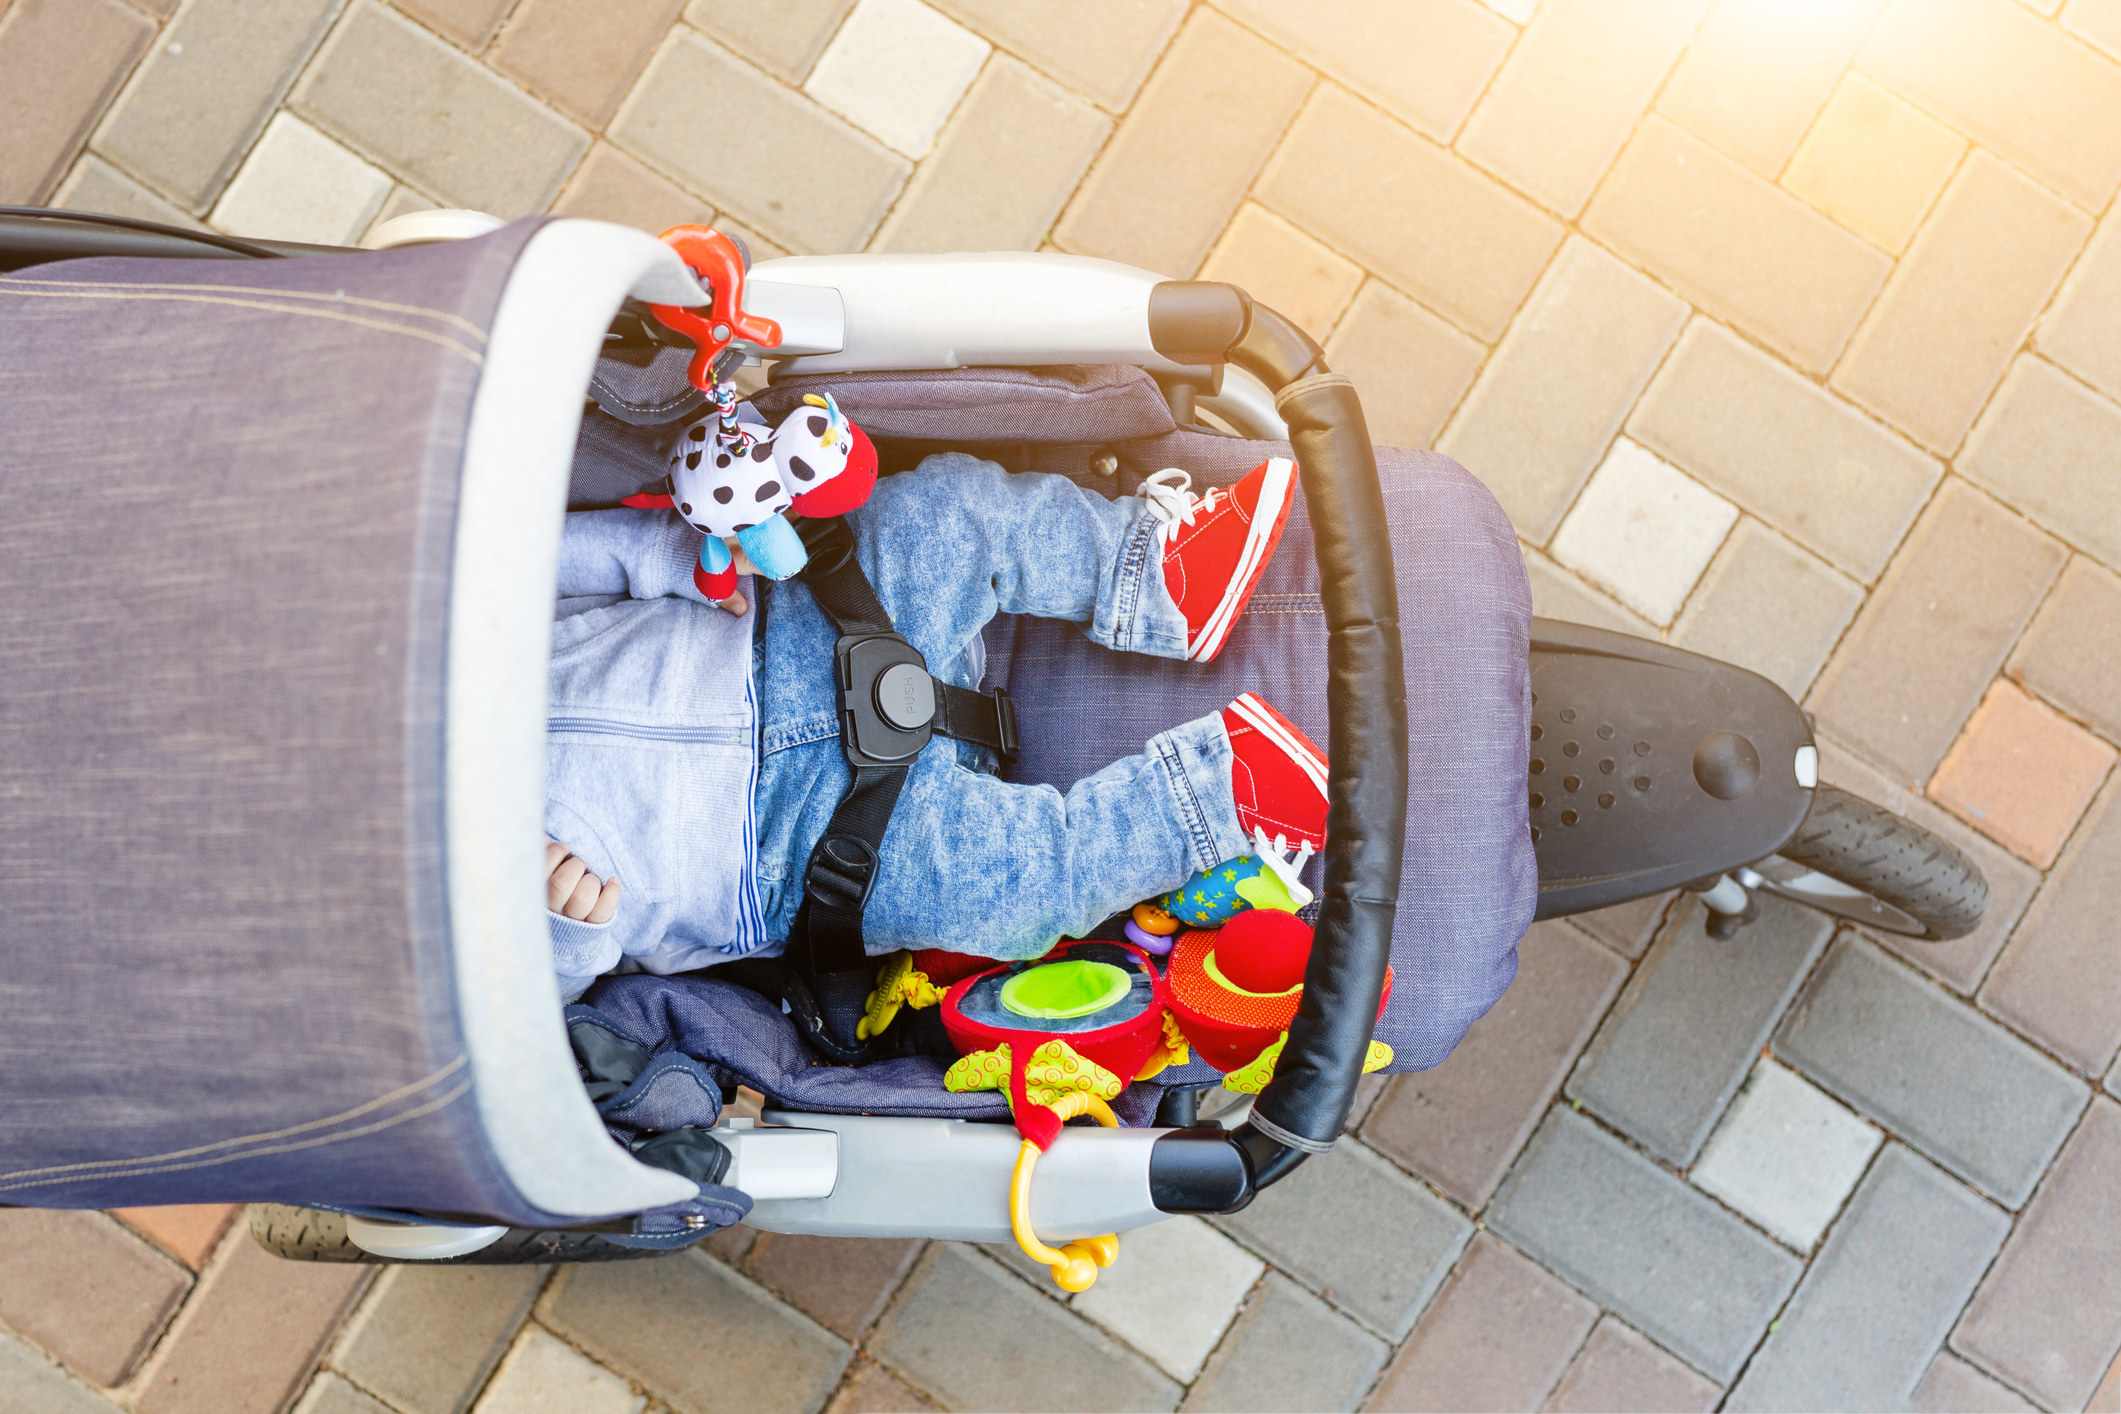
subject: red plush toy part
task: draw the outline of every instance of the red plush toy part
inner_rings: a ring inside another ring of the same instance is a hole
[[[1237,914],[1219,930],[1213,954],[1225,980],[1250,993],[1279,994],[1302,984],[1314,936],[1312,928],[1294,914],[1275,909],[1253,908]]]
[[[808,518],[822,519],[845,514],[865,503],[877,482],[878,458],[875,447],[865,432],[850,420],[847,424],[853,442],[845,466],[838,474],[813,490],[794,496],[791,509]]]

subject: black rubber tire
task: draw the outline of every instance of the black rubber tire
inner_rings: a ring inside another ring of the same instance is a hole
[[[1977,865],[1951,843],[1888,810],[1830,785],[1817,786],[1806,821],[1777,852],[1784,858],[1866,892],[1903,911],[1926,927],[1925,941],[1946,941],[1972,932],[1985,917],[1989,886]]]
[[[344,1215],[294,1205],[255,1203],[248,1209],[252,1239],[274,1255],[291,1260],[388,1265],[391,1260],[365,1251],[347,1237]],[[666,1255],[666,1250],[647,1250],[616,1243],[599,1233],[512,1229],[492,1245],[463,1256],[406,1265],[462,1265],[548,1264],[632,1260]]]

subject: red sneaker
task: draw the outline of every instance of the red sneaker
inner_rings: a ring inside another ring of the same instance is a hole
[[[1198,498],[1190,494],[1190,474],[1172,467],[1145,480],[1141,492],[1163,524],[1160,531],[1165,547],[1162,562],[1166,587],[1188,624],[1187,660],[1205,662],[1216,657],[1278,543],[1289,511],[1294,464],[1287,458],[1272,458],[1227,490],[1213,489]]]
[[[1324,847],[1328,806],[1326,757],[1313,742],[1277,711],[1250,692],[1239,696],[1221,715],[1233,749],[1233,788],[1241,828],[1261,842],[1280,850],[1298,849],[1307,854]]]

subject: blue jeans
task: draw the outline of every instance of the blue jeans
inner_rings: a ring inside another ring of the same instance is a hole
[[[869,952],[933,946],[1001,958],[1036,957],[1061,936],[1076,936],[1135,901],[1175,888],[1195,872],[1249,852],[1232,797],[1230,744],[1217,712],[1150,737],[1143,752],[1110,764],[1066,791],[995,779],[989,752],[938,737],[919,755],[895,807],[864,921]],[[1110,501],[1057,476],[1011,474],[965,453],[929,456],[916,470],[881,479],[867,504],[850,515],[859,561],[900,631],[945,681],[975,687],[984,668],[979,632],[999,612],[1073,621],[1103,648],[1184,658],[1187,624],[1163,586],[1158,524],[1138,498]],[[833,657],[837,631],[805,587],[793,579],[765,587],[762,628],[754,638],[761,713],[758,873],[769,938],[786,939],[798,908],[808,858],[852,778],[839,744]]]

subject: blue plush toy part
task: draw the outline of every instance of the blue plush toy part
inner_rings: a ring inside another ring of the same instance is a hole
[[[776,515],[767,520],[736,532],[736,537],[755,569],[769,579],[784,580],[801,570],[807,562],[807,552],[797,532],[784,516]],[[725,563],[729,557],[724,547],[723,556]],[[712,541],[719,547],[721,541]]]
[[[1307,889],[1301,898],[1294,896],[1281,877],[1255,856],[1242,856],[1194,874],[1182,887],[1164,896],[1160,906],[1183,923],[1201,929],[1219,928],[1239,913],[1255,906],[1293,912],[1309,900]]]
[[[733,564],[733,557],[723,539],[709,535],[702,540],[699,559],[701,568],[711,575],[721,574]]]

